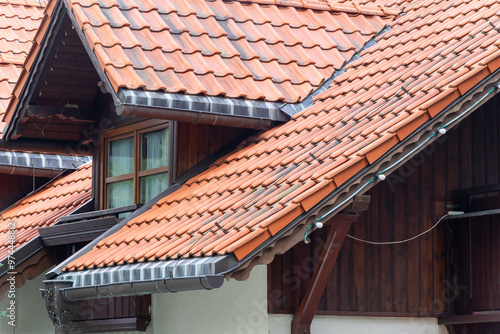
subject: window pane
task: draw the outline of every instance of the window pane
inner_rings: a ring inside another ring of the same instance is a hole
[[[107,184],[107,208],[114,208],[121,207],[133,204],[133,180],[127,180],[123,181],[112,183]]]
[[[134,150],[133,136],[125,138],[108,142],[108,177],[110,177],[132,173],[133,173],[133,148]]]
[[[140,199],[141,203],[145,203],[153,198],[163,191],[167,189],[168,185],[168,172],[165,173],[157,174],[144,177],[140,177]]]
[[[168,166],[168,128],[163,129],[147,133],[143,133],[141,137],[141,170],[146,170],[161,167]]]

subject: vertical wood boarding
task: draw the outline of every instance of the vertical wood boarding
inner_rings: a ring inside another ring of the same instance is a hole
[[[483,296],[474,306],[485,309],[500,308],[494,301],[500,300],[500,285],[489,282],[488,278],[499,274],[500,229],[490,225],[469,229],[468,222],[442,222],[431,232],[411,242],[392,246],[373,246],[346,239],[324,293],[324,302],[320,304],[316,314],[431,316],[461,311],[454,308],[459,304],[463,312],[468,306],[469,290],[460,286],[468,283],[468,273],[462,273],[456,286],[454,267],[459,262],[468,261],[468,240],[449,233],[448,225],[461,228],[467,234],[473,231],[475,244],[483,244],[473,255],[478,263],[474,268],[477,282],[473,292]],[[412,237],[433,226],[439,217],[447,211],[446,204],[452,202],[451,191],[459,189],[495,184],[500,181],[498,165],[500,161],[500,119],[497,114],[498,97],[494,97],[448,133],[393,173],[383,182],[376,185],[366,193],[372,198],[369,210],[361,215],[348,233],[357,237],[375,241],[398,240]],[[288,285],[283,283],[282,268],[271,262],[270,271],[273,276],[269,290],[279,288],[286,295]],[[274,303],[270,311],[274,313],[292,313],[290,303]],[[455,245],[459,244],[460,249],[450,261],[449,237]],[[285,264],[296,249],[307,246],[302,244],[281,256],[281,262]],[[312,234],[313,241],[326,236],[325,231],[317,230]],[[492,206],[500,208],[500,195]],[[309,279],[301,279],[302,286]]]

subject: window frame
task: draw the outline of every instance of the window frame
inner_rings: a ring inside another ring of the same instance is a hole
[[[100,209],[107,209],[107,185],[111,183],[128,180],[133,180],[133,204],[140,203],[140,178],[143,177],[168,172],[168,185],[172,184],[173,178],[172,174],[174,162],[174,138],[172,128],[172,122],[159,120],[149,120],[110,130],[102,133],[102,139],[100,147],[100,176],[99,180]],[[141,171],[141,146],[142,134],[159,130],[168,128],[168,165],[166,166]],[[133,137],[133,172],[123,175],[108,177],[108,172],[109,142],[129,137]]]

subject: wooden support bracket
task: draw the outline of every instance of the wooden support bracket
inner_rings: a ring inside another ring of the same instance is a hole
[[[291,334],[306,334],[310,333],[310,327],[322,294],[327,284],[328,280],[341,248],[346,235],[352,223],[356,221],[358,217],[358,213],[340,213],[330,219],[327,225],[331,225],[324,248],[323,249],[309,286],[305,295],[294,315],[292,323]]]

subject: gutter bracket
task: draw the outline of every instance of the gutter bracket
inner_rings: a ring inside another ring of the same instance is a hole
[[[54,325],[56,334],[65,334],[70,333],[70,329],[78,306],[78,301],[69,301],[64,295],[61,290],[72,286],[73,281],[67,280],[44,280],[45,288],[40,290],[41,296],[45,301],[45,305],[50,319]]]

